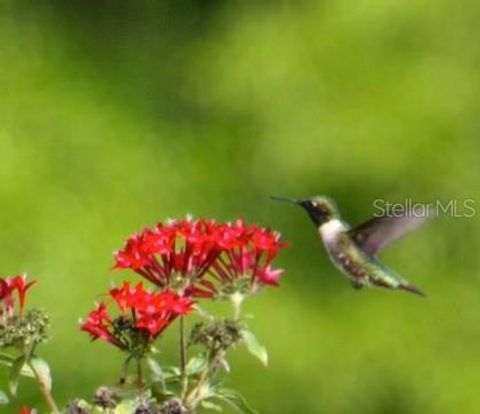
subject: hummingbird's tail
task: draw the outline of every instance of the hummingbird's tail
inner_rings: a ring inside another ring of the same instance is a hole
[[[425,297],[427,296],[421,289],[414,285],[406,281],[402,281],[398,286],[398,289],[404,290],[411,293],[416,294],[420,296]]]

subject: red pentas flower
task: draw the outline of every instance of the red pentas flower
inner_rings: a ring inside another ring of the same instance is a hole
[[[106,303],[102,302],[88,316],[86,321],[81,323],[81,330],[90,334],[93,339],[102,339],[126,351],[132,351],[142,344],[141,352],[145,351],[149,344],[173,322],[178,316],[185,315],[193,310],[193,302],[186,297],[182,297],[170,290],[165,290],[161,292],[152,292],[144,289],[142,282],[133,287],[126,281],[121,287],[111,289],[108,294],[115,304],[119,312],[119,316],[113,318],[108,312]]]
[[[18,276],[7,278],[0,278],[0,315],[6,312],[13,315],[15,302],[13,294],[15,291],[17,294],[19,306],[18,305],[19,314],[22,315],[27,291],[37,281],[26,282],[26,275],[16,275]]]
[[[142,233],[134,235],[127,240],[125,248],[115,254],[116,262],[115,268],[130,268],[160,287],[171,286],[182,280],[173,280],[178,276],[191,279],[201,277],[208,268],[209,262],[215,258],[217,254],[215,242],[215,226],[213,222],[184,220],[167,224],[160,223],[152,229],[147,228]]]
[[[222,253],[209,269],[209,273],[227,289],[255,291],[264,285],[277,285],[279,280],[283,273],[282,269],[273,269],[271,264],[280,249],[287,247],[287,243],[282,241],[279,233],[253,225],[247,225],[242,221],[237,221],[233,229],[243,231],[240,238],[243,242],[224,250]],[[226,230],[231,231],[233,226]]]
[[[209,298],[242,286],[253,291],[264,285],[277,285],[283,271],[272,269],[271,264],[279,250],[287,246],[281,239],[280,234],[265,228],[246,224],[242,219],[234,223],[218,223],[213,220],[197,220],[186,219],[167,223],[161,223],[152,228],[147,228],[127,240],[124,249],[115,253],[116,269],[131,269],[161,288],[168,287],[178,291],[183,295]]]

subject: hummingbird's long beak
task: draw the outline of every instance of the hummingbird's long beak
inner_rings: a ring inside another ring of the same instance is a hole
[[[271,196],[271,199],[278,201],[288,202],[296,204],[301,204],[302,200],[291,198],[275,196]]]

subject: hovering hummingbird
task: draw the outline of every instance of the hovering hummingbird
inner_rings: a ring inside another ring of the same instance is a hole
[[[359,289],[366,287],[376,286],[393,289],[400,289],[423,296],[426,296],[419,288],[399,276],[384,265],[376,256],[384,247],[420,225],[428,218],[428,214],[419,217],[406,215],[398,217],[382,216],[373,218],[355,228],[351,228],[348,224],[341,219],[339,212],[334,201],[326,196],[318,196],[308,199],[295,199],[280,197],[271,197],[275,200],[291,202],[301,206],[306,210],[317,228],[331,261],[339,270],[350,278],[354,288]]]

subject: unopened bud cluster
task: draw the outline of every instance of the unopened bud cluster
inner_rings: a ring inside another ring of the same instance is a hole
[[[163,403],[159,408],[158,414],[193,414],[191,411],[184,407],[182,403],[179,399],[175,398],[173,398]]]
[[[0,348],[12,346],[21,349],[27,346],[35,346],[47,340],[48,338],[49,317],[44,311],[37,309],[31,309],[22,316],[16,316],[16,315],[3,319],[0,325]]]
[[[224,319],[208,325],[201,323],[196,324],[193,328],[191,333],[190,342],[191,345],[202,345],[214,351],[225,350],[239,342],[242,338],[241,332],[244,328],[244,325],[241,321],[228,319]]]
[[[114,408],[117,404],[118,395],[107,387],[102,386],[97,389],[95,393],[94,400],[94,404],[104,409]]]
[[[66,414],[91,414],[102,413],[125,412],[119,408],[122,403],[122,398],[113,391],[107,387],[100,387],[96,392],[93,406],[85,401],[80,399],[76,399],[70,402],[66,408]],[[160,404],[153,398],[143,398],[138,398],[136,402],[132,404],[131,414],[193,414],[193,412],[187,409],[178,398],[172,398],[167,400]]]

